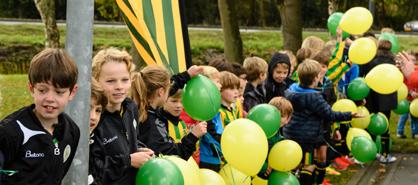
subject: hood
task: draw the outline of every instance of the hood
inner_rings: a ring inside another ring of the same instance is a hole
[[[267,80],[271,82],[274,82],[273,75],[273,71],[277,64],[283,63],[288,65],[289,66],[288,73],[288,77],[290,74],[290,69],[291,65],[289,57],[285,54],[281,53],[275,53],[272,57],[269,63],[268,68],[268,76]]]
[[[288,90],[290,94],[291,93],[318,93],[319,91],[314,89],[301,87],[298,83],[295,83],[291,85]]]

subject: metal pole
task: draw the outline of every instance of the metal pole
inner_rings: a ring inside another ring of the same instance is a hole
[[[78,90],[77,94],[66,110],[72,119],[76,122],[80,129],[80,139],[75,157],[73,161],[70,169],[63,181],[62,184],[67,185],[85,185],[87,183],[89,152],[89,109],[90,97],[91,66],[93,42],[94,0],[67,0],[66,36],[65,49],[76,62],[79,70],[78,83]]]

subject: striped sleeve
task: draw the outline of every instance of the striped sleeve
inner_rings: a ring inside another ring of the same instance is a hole
[[[350,69],[350,65],[343,60],[344,50],[345,42],[337,42],[335,51],[330,59],[328,66],[328,70],[326,75],[333,83],[334,84],[338,83],[338,82],[345,73]]]

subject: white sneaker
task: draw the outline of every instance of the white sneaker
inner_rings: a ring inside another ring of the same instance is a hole
[[[380,156],[380,157],[376,159],[378,159],[380,163],[384,163],[386,164],[395,162],[397,159],[397,158],[391,155],[387,155],[387,157],[385,157],[381,155]]]

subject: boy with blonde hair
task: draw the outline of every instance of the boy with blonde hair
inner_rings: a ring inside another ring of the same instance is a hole
[[[285,126],[283,130],[284,137],[296,141],[301,146],[304,154],[302,161],[303,168],[299,178],[301,185],[310,185],[314,183],[312,173],[315,168],[312,159],[315,146],[319,143],[322,135],[323,125],[324,120],[328,120],[332,122],[337,121],[347,121],[360,116],[355,113],[347,112],[336,112],[332,111],[330,105],[326,102],[321,93],[322,92],[316,89],[320,79],[321,65],[316,61],[309,59],[305,59],[299,66],[297,70],[299,79],[299,84],[293,84],[286,93],[286,98],[292,103],[294,110],[292,117],[288,125]]]
[[[264,59],[257,57],[249,57],[244,60],[244,65],[243,63],[244,68],[247,72],[247,78],[248,82],[245,87],[244,94],[244,110],[248,112],[251,108],[258,104],[264,103],[265,101],[265,90],[262,84],[265,79],[266,79],[268,67],[267,63]]]

